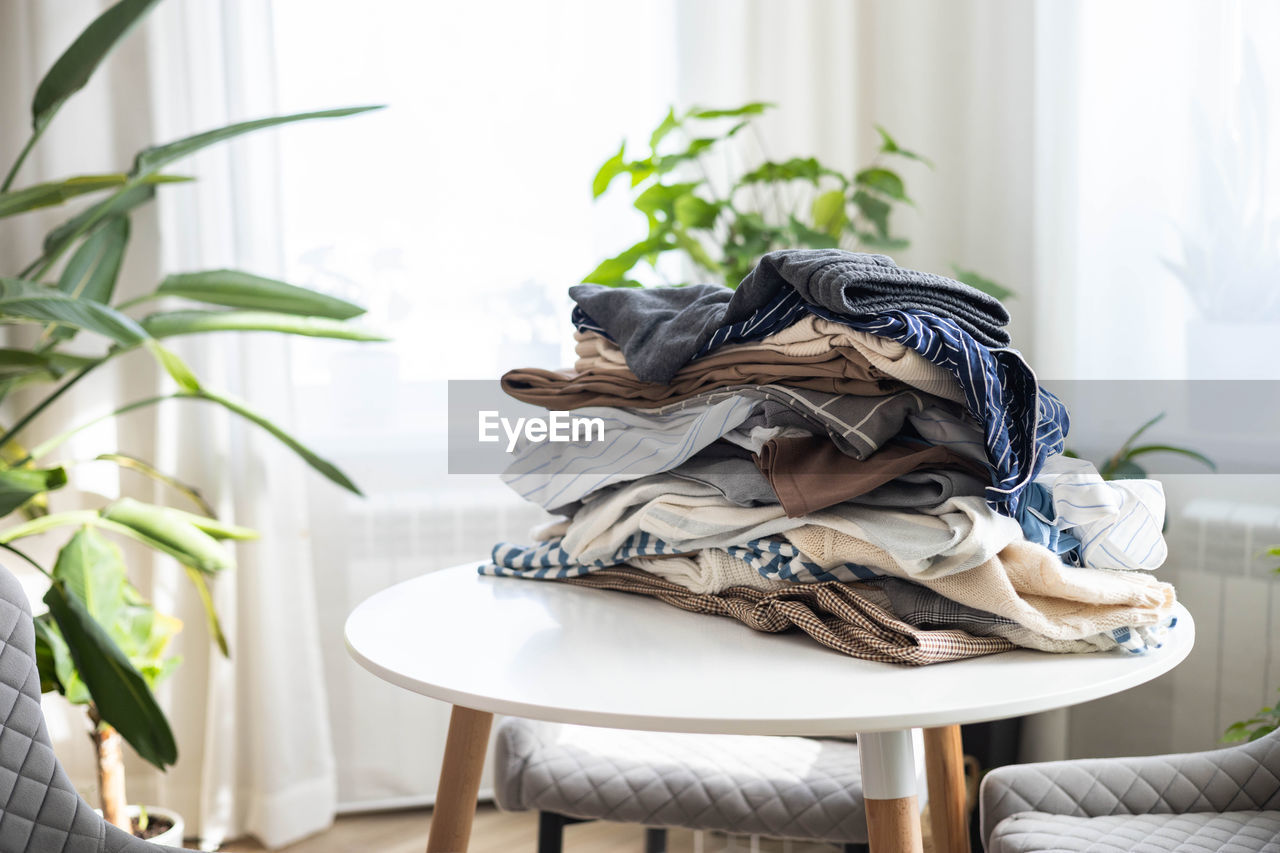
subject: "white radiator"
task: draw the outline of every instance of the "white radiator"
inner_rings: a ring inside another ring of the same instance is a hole
[[[1280,560],[1261,553],[1268,547],[1280,544],[1280,506],[1223,499],[1193,498],[1172,514],[1166,534],[1171,556],[1156,576],[1177,586],[1178,598],[1194,616],[1197,631],[1196,646],[1186,661],[1167,675],[1143,687],[1072,709],[1069,740],[1071,757],[1081,757],[1202,750],[1216,746],[1227,726],[1280,699],[1280,580],[1273,572]]]
[[[485,558],[496,540],[526,541],[531,527],[547,517],[540,509],[520,501],[494,478],[484,481],[452,477],[431,489],[378,493],[363,500],[331,489],[313,494],[313,546],[325,670],[338,771],[340,808],[347,810],[423,805],[433,802],[447,729],[449,706],[386,684],[350,660],[341,633],[348,613],[365,598],[382,589],[430,571]],[[487,771],[481,790],[491,789]]]

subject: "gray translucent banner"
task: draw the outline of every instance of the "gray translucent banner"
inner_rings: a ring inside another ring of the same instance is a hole
[[[1164,417],[1135,442],[1135,446],[1173,446],[1190,448],[1210,458],[1222,474],[1280,474],[1280,380],[1044,380],[1041,385],[1063,399],[1072,419],[1066,447],[1101,466],[1137,427],[1163,413]],[[449,380],[448,385],[448,470],[450,474],[499,474],[510,464],[515,434],[547,442],[558,436],[594,439],[600,425],[580,423],[574,412],[552,413],[505,396],[496,380]],[[1135,459],[1151,474],[1214,473],[1186,456],[1153,450]]]

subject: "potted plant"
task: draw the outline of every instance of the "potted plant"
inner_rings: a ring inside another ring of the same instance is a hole
[[[759,157],[753,168],[730,168],[727,186],[717,187],[702,159],[715,152],[732,163],[730,147],[744,130],[761,139],[753,122],[774,106],[760,101],[729,109],[692,108],[679,115],[672,107],[650,136],[645,154],[628,159],[626,142],[597,170],[592,187],[594,197],[603,196],[620,176],[628,176],[633,206],[647,217],[648,232],[645,238],[596,266],[582,281],[610,286],[640,286],[631,273],[644,260],[656,269],[659,257],[670,254],[682,256],[705,277],[735,288],[764,253],[785,248],[837,248],[875,252],[906,249],[910,241],[892,233],[890,218],[896,206],[912,204],[902,175],[892,167],[894,161],[932,165],[928,158],[900,146],[885,128],[876,126],[881,144],[872,163],[848,176],[811,157],[793,157],[781,162]],[[1002,300],[1013,292],[972,271],[953,265],[956,278]]]
[[[211,637],[225,655],[228,651],[208,583],[235,563],[224,542],[253,538],[253,531],[220,522],[198,491],[143,460],[107,451],[94,459],[151,478],[189,502],[194,512],[124,498],[87,509],[51,510],[71,484],[74,463],[52,461],[60,445],[89,423],[32,444],[35,421],[52,403],[109,361],[152,357],[172,380],[173,391],[144,399],[125,401],[98,421],[169,401],[219,406],[269,432],[329,480],[359,495],[357,487],[338,469],[244,403],[207,388],[164,342],[179,336],[217,331],[262,331],[363,341],[382,339],[347,322],[365,312],[352,303],[278,281],[232,270],[199,271],[168,276],[146,295],[122,303],[114,295],[128,241],[131,215],[167,183],[190,179],[166,173],[165,168],[202,148],[257,130],[296,122],[353,115],[377,107],[358,107],[265,118],[214,129],[139,152],[128,172],[77,176],[13,189],[20,167],[66,100],[80,90],[112,49],[159,0],[120,0],[95,19],[46,73],[34,95],[31,136],[0,185],[0,221],[84,195],[98,197],[47,234],[29,265],[0,280],[0,326],[29,328],[26,337],[9,333],[9,347],[0,349],[0,402],[8,398],[10,423],[0,427],[0,547],[48,577],[47,611],[36,619],[37,651],[42,689],[58,691],[85,710],[97,754],[102,812],[111,823],[145,837],[179,844],[183,830],[178,816],[127,806],[122,759],[122,742],[162,771],[178,759],[172,729],[152,691],[180,663],[167,649],[181,623],[156,609],[129,583],[125,557],[112,539],[132,540],[181,563],[204,605]],[[51,568],[26,552],[23,539],[52,532],[68,536]],[[11,392],[21,388],[47,389],[35,404],[15,412]]]

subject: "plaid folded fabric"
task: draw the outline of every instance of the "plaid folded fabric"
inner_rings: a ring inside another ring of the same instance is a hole
[[[802,585],[769,593],[745,587],[733,587],[719,594],[699,594],[646,572],[630,568],[612,568],[581,576],[563,579],[565,583],[650,596],[687,611],[733,618],[758,631],[776,633],[796,627],[823,645],[855,658],[880,662],[921,665],[964,659],[1011,650],[1015,645],[1001,637],[975,637],[959,630],[922,630],[905,623],[861,595],[856,585],[834,582]]]
[[[893,591],[891,607],[897,619],[916,630],[950,628],[990,638],[1019,635],[1007,629],[1018,624],[1004,617],[959,604],[921,585],[903,580],[893,581],[870,567],[849,563],[827,569],[807,559],[794,545],[784,539],[762,538],[724,549],[729,555],[745,563],[766,579],[794,582],[798,588],[813,589],[822,586],[858,584],[869,581],[882,581],[882,588]],[[587,564],[576,562],[560,545],[559,540],[525,547],[502,542],[492,549],[492,562],[477,569],[483,575],[549,580],[566,580],[598,575],[637,556],[661,557],[683,554],[681,550],[645,532],[629,538],[613,555]],[[1096,649],[1118,647],[1131,654],[1142,654],[1161,647],[1176,619],[1170,618],[1166,623],[1150,626],[1117,628],[1090,639],[1089,644]],[[1056,651],[1023,638],[1014,644]],[[695,595],[682,587],[672,584],[686,594]]]

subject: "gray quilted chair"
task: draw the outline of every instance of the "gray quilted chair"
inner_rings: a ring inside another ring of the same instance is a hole
[[[54,754],[40,705],[40,683],[34,653],[34,628],[29,604],[23,588],[12,574],[0,566],[0,778],[0,853],[156,853],[174,849],[147,843],[107,823],[77,793]]]
[[[1243,853],[1280,852],[1280,735],[1280,730],[1251,743],[1209,752],[1136,758],[1080,760],[1003,767],[989,772],[981,787],[981,830],[988,853],[1023,853],[1027,851],[1057,851],[1099,853]]]
[[[510,718],[499,724],[494,752],[495,798],[503,810],[540,810],[539,853],[559,853],[563,824],[598,818],[647,826],[647,853],[663,853],[666,826],[842,844],[845,851],[865,851],[867,831],[857,743],[836,739],[655,733],[565,725]]]

